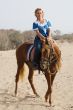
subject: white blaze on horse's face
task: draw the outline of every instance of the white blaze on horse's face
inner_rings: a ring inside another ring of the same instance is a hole
[[[42,57],[47,58],[49,58],[50,52],[50,50],[47,44],[43,46],[42,51]]]

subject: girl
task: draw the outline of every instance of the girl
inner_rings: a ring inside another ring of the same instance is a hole
[[[40,52],[42,44],[42,42],[45,42],[45,38],[47,38],[48,42],[50,40],[52,43],[51,32],[50,33],[51,24],[49,20],[48,22],[45,18],[44,20],[44,13],[42,9],[41,8],[37,8],[35,11],[35,14],[36,20],[33,24],[33,29],[36,33],[36,36],[34,42],[35,52],[34,59],[34,63],[37,62],[35,63],[39,64],[40,58]]]

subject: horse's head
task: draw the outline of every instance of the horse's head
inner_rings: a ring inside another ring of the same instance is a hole
[[[47,70],[51,72],[51,73],[55,73],[55,71],[58,71],[60,66],[60,62],[61,56],[58,56],[57,53],[53,47],[52,49],[52,44],[46,40],[46,41],[42,46],[41,52],[41,56],[40,67],[42,71],[47,71]],[[58,52],[59,54],[59,49]]]
[[[45,43],[42,44],[41,55],[41,57],[40,66],[43,71],[47,70],[49,66],[49,62],[50,52],[50,45],[49,45],[47,40],[46,39]]]

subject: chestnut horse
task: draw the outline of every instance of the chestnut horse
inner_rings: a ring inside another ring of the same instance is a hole
[[[49,103],[51,106],[51,99],[52,87],[54,79],[56,75],[56,74],[61,66],[61,54],[59,49],[58,46],[56,46],[52,49],[50,45],[48,43],[46,44],[47,43],[43,44],[41,51],[40,67],[41,70],[44,74],[47,81],[48,87],[47,91],[45,95],[45,100],[46,102],[49,96]],[[28,65],[29,71],[28,79],[34,94],[37,96],[38,96],[38,93],[37,93],[33,83],[33,80],[34,70],[36,70],[33,65],[32,62],[27,60],[27,55],[28,49],[32,44],[27,42],[25,43],[24,43],[20,46],[17,48],[16,52],[17,66],[18,66],[17,68],[17,72],[15,82],[16,86],[15,84],[15,95],[17,94],[17,90],[18,82],[21,75],[23,78],[24,67],[24,63],[26,63]],[[53,56],[51,55],[55,55],[55,59]],[[55,54],[52,54],[53,53]]]

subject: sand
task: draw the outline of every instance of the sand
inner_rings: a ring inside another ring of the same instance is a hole
[[[15,52],[15,50],[5,51],[0,51],[0,110],[73,110],[73,43],[68,43],[66,42],[62,43],[58,42],[58,44],[61,50],[62,54],[62,66],[60,71],[58,72],[54,81],[53,87],[52,98],[52,106],[50,107],[48,102],[45,102],[44,96],[46,92],[47,88],[47,85],[46,80],[43,74],[38,74],[37,70],[36,72],[35,70],[34,77],[34,84],[37,91],[40,96],[41,97],[35,97],[35,96],[32,91],[32,90],[28,81],[28,68],[25,64],[26,68],[26,74],[24,79],[22,83],[22,81],[19,81],[18,89],[18,93],[16,97],[15,96],[14,92],[15,86],[15,78],[17,67]]]

